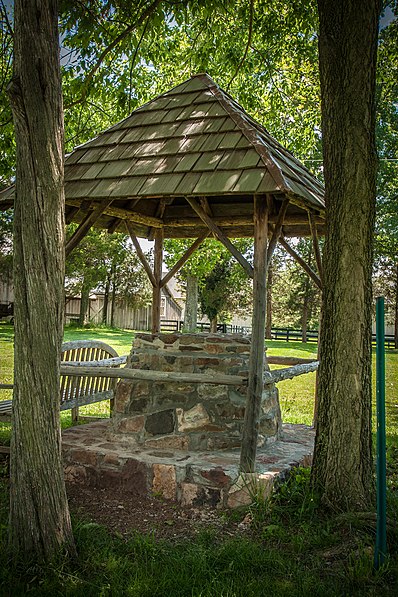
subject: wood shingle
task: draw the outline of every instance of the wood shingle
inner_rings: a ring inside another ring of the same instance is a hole
[[[318,217],[318,230],[322,235],[324,214],[323,187],[307,169],[207,75],[203,74],[195,76],[137,109],[131,115],[76,149],[65,158],[65,185],[66,211],[79,223],[84,217],[83,211],[75,213],[80,202],[91,200],[91,209],[95,209],[100,199],[113,198],[112,204],[105,211],[95,225],[113,229],[117,218],[131,220],[138,236],[151,234],[150,220],[145,228],[145,217],[152,218],[161,212],[165,235],[176,237],[197,236],[192,226],[170,225],[188,210],[190,221],[196,223],[198,230],[203,228],[203,223],[183,198],[189,196],[206,197],[210,213],[213,205],[221,219],[229,220],[233,203],[237,223],[244,217],[244,223],[224,226],[225,235],[251,236],[252,230],[253,199],[255,194],[270,194],[277,210],[286,196],[290,202],[285,218],[284,234],[310,234],[310,229],[305,220],[308,210]],[[0,209],[12,203],[13,191],[6,190],[0,193]],[[299,224],[295,223],[294,217],[297,210],[303,217]],[[159,211],[159,201],[167,199],[167,204]]]

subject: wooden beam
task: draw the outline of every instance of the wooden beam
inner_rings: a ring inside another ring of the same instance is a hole
[[[160,330],[160,317],[161,295],[161,279],[162,273],[163,251],[163,229],[158,229],[155,233],[154,260],[154,269],[153,273],[155,281],[153,288],[152,315],[152,333],[158,333]]]
[[[88,232],[89,230],[105,211],[107,207],[111,204],[113,200],[106,199],[96,206],[96,207],[92,212],[88,214],[80,224],[72,236],[67,242],[65,248],[65,255],[68,256],[71,252],[80,242]]]
[[[205,231],[202,235],[200,235],[188,249],[184,254],[173,267],[160,282],[161,287],[165,286],[170,279],[177,273],[186,262],[189,258],[194,252],[203,242],[209,235],[209,231]]]
[[[215,235],[220,242],[225,246],[245,270],[249,277],[253,278],[253,268],[250,264],[218,227],[206,213],[193,197],[186,197],[186,199],[191,206],[201,219]]]
[[[254,472],[257,446],[259,419],[262,398],[265,351],[266,286],[267,272],[268,213],[267,199],[263,196],[254,196],[254,263],[252,335],[249,364],[249,376],[240,460],[240,469],[245,472]]]
[[[293,378],[300,375],[315,371],[319,368],[319,361],[315,361],[308,364],[298,364],[294,366],[283,369],[276,370],[269,372],[265,372],[264,379],[264,383],[267,384],[277,383],[284,380]]]
[[[317,265],[318,273],[321,280],[322,280],[323,274],[322,258],[320,250],[317,231],[316,227],[315,218],[312,212],[308,212],[308,215],[311,232],[313,244],[314,251]]]
[[[283,237],[279,237],[279,242],[284,249],[295,259],[311,278],[322,291],[322,283],[320,279],[317,275],[312,269],[303,259],[286,241]]]
[[[98,367],[94,368],[86,367],[66,366],[61,363],[60,374],[64,375],[80,377],[102,377],[126,379],[137,379],[154,381],[171,381],[193,383],[207,383],[215,385],[245,385],[247,382],[247,378],[235,375],[222,375],[224,374],[211,375],[196,373],[170,372],[125,368]]]
[[[146,215],[123,208],[119,208],[114,206],[110,206],[102,212],[106,215],[119,218],[123,220],[129,220],[129,221],[147,226],[158,228],[162,228],[163,224],[162,220],[158,218],[151,216]],[[67,205],[79,207],[81,202],[75,199],[67,199],[66,202]]]
[[[268,246],[267,255],[267,268],[270,263],[275,249],[282,230],[283,225],[285,216],[289,203],[289,198],[283,199],[283,201],[279,211],[278,216],[273,232],[271,239]]]
[[[230,215],[226,215],[212,216],[211,218],[214,224],[220,227],[253,226],[253,216],[248,214],[243,216],[243,214],[234,216]],[[189,227],[196,227],[201,224],[201,219],[193,217],[174,217],[166,216],[163,221],[166,227],[184,228]],[[308,219],[307,215],[293,214],[285,216],[284,223],[286,225],[308,225]],[[279,214],[275,214],[269,218],[269,223],[276,224],[278,220]],[[315,220],[316,224],[321,225],[325,225],[325,220],[320,217],[316,217]]]
[[[148,262],[144,254],[137,238],[134,232],[131,222],[125,220],[125,224],[127,231],[130,236],[138,256],[144,268],[153,287],[157,286],[156,285],[156,281],[154,275]]]
[[[122,222],[123,221],[117,218],[114,218],[113,222],[111,224],[108,228],[108,232],[109,234],[113,234],[121,224]]]
[[[204,197],[200,197],[200,205],[205,212],[209,217],[213,218],[214,215],[212,211],[209,203],[207,197],[203,196]]]
[[[273,364],[280,365],[287,365],[292,366],[300,364],[305,364],[312,363],[318,361],[315,358],[311,359],[297,357],[279,356],[271,356],[267,355],[267,361],[269,365]]]

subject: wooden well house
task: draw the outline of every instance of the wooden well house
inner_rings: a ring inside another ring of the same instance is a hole
[[[322,186],[306,168],[206,74],[199,74],[137,109],[128,117],[77,148],[66,157],[65,168],[66,221],[80,224],[66,246],[67,255],[94,225],[112,231],[128,232],[153,286],[153,334],[159,331],[161,289],[208,236],[213,236],[225,245],[253,280],[254,303],[248,384],[241,462],[244,469],[251,470],[255,458],[259,413],[263,381],[267,267],[278,242],[298,261],[317,285],[321,288],[321,261],[317,238],[325,229],[325,208]],[[191,238],[193,244],[168,274],[162,277],[163,238]],[[312,236],[318,272],[314,270],[299,257],[286,238]],[[254,265],[250,264],[229,239],[240,237],[254,237]],[[148,264],[138,242],[139,237],[154,240],[154,267]],[[9,207],[12,203],[13,188],[0,193],[0,210]]]

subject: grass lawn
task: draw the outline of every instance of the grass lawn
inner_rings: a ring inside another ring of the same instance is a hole
[[[299,469],[269,503],[255,503],[248,511],[225,513],[219,515],[243,518],[249,514],[252,520],[252,531],[249,536],[220,540],[215,529],[209,528],[192,539],[171,542],[156,540],[152,537],[134,534],[126,538],[109,533],[99,525],[77,518],[73,522],[79,557],[78,562],[70,563],[60,560],[46,567],[11,564],[6,555],[7,514],[8,510],[7,491],[8,477],[0,462],[0,595],[125,596],[243,597],[336,596],[398,596],[398,530],[394,526],[388,531],[390,558],[379,572],[373,572],[374,524],[369,520],[335,513],[327,514],[319,509],[309,486],[309,470]],[[396,522],[398,514],[398,351],[387,351],[386,362],[389,517]],[[284,421],[312,424],[315,374],[309,374],[278,384]],[[100,339],[111,345],[122,355],[130,350],[133,332],[117,330],[67,328],[65,332],[65,340],[88,338]],[[12,382],[12,327],[0,322],[0,381]],[[267,341],[268,354],[308,357],[316,355],[317,345],[297,342]],[[9,441],[10,427],[4,424],[0,431],[0,443]],[[102,405],[91,405],[90,411],[107,415]],[[70,425],[70,413],[62,413],[62,426]]]

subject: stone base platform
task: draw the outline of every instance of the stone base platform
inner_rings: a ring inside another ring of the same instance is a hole
[[[190,452],[178,450],[136,449],[121,439],[117,441],[107,439],[110,420],[105,420],[63,430],[62,439],[66,479],[72,483],[89,485],[100,488],[118,486],[142,496],[159,495],[187,506],[207,505],[233,508],[251,503],[255,495],[268,496],[275,484],[284,480],[292,468],[300,465],[307,466],[311,464],[314,440],[314,429],[303,425],[283,424],[281,438],[258,449],[256,467],[256,473],[239,474],[240,449],[200,452]]]

